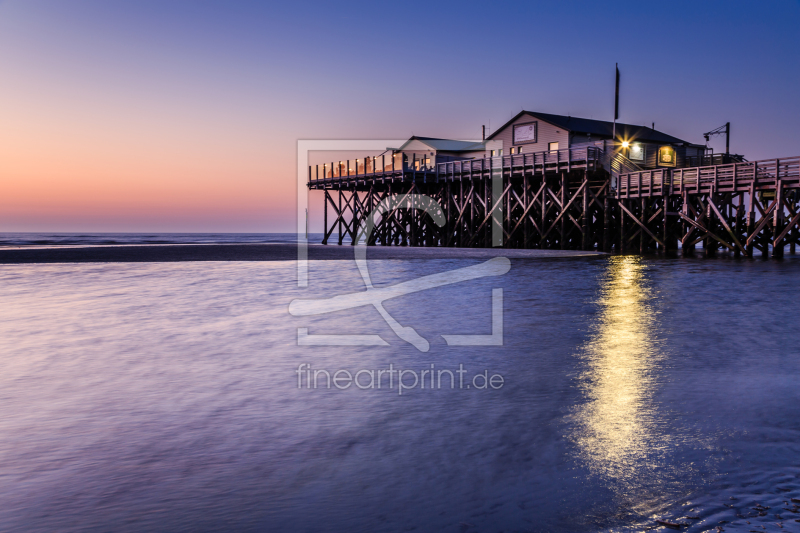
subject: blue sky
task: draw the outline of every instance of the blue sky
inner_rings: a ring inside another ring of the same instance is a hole
[[[291,230],[295,148],[297,139],[404,138],[411,134],[476,139],[483,123],[494,129],[523,109],[603,119],[612,119],[615,61],[622,73],[620,122],[650,125],[688,141],[703,142],[702,132],[732,122],[731,150],[754,159],[799,155],[800,7],[799,1],[626,3],[570,2],[473,2],[331,3],[30,1],[0,1],[0,69],[5,73],[0,92],[0,164],[0,179],[15,185],[0,203],[0,231],[159,231],[278,231]],[[59,190],[80,191],[80,202],[65,192],[37,202],[35,191]],[[117,197],[131,199],[110,210],[102,207]],[[719,150],[725,143],[719,137],[711,143]]]

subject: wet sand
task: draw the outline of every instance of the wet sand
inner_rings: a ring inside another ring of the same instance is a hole
[[[0,264],[112,262],[173,262],[196,261],[290,261],[299,258],[296,244],[268,244],[159,245],[35,247],[0,248]],[[367,256],[371,259],[480,259],[498,256],[513,258],[553,258],[598,256],[604,253],[578,251],[457,248],[384,247],[369,247]],[[353,246],[309,244],[308,249],[308,260],[352,260],[354,256]]]

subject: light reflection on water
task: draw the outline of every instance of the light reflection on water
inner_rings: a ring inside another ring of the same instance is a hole
[[[588,368],[581,378],[581,387],[587,399],[577,414],[578,428],[576,439],[592,471],[623,482],[619,487],[629,490],[631,484],[638,476],[638,470],[646,457],[651,454],[654,434],[653,420],[658,416],[649,394],[656,385],[653,373],[656,360],[660,356],[654,345],[657,317],[649,305],[652,296],[643,278],[644,265],[638,256],[611,257],[603,282],[599,304],[600,311],[592,340],[584,347],[583,354]]]

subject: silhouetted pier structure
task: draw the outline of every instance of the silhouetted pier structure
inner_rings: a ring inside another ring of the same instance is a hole
[[[766,256],[771,245],[775,257],[782,256],[786,244],[794,254],[799,240],[798,223],[800,219],[800,157],[787,158],[688,168],[652,170],[621,174],[615,191],[619,214],[619,251],[668,251],[676,249],[679,241],[684,254],[693,254],[696,244],[702,241],[706,254],[712,256],[722,247],[738,255],[752,256],[755,248]]]
[[[327,176],[323,173],[329,166],[313,167],[308,187],[325,192],[325,244],[336,234],[340,245],[347,239],[353,245],[356,241],[357,228],[382,200],[395,195],[402,200],[406,195],[423,194],[435,199],[441,207],[446,221],[441,228],[429,217],[414,209],[394,209],[378,221],[368,244],[426,246],[492,247],[493,214],[502,221],[502,246],[518,248],[590,249],[602,245],[605,204],[611,177],[603,166],[603,151],[593,147],[440,163],[430,167],[417,165],[415,161],[395,162],[394,166],[371,162]],[[498,196],[493,189],[493,180],[503,181],[502,191]],[[318,168],[324,175],[317,178]]]
[[[397,150],[385,155],[309,167],[308,188],[325,192],[323,243],[354,244],[366,238],[359,229],[382,202],[395,198],[395,207],[374,217],[374,227],[366,245],[530,248],[603,251],[621,253],[692,253],[701,241],[706,255],[713,256],[722,248],[736,255],[752,256],[755,250],[780,257],[787,243],[794,254],[800,235],[800,157],[746,162],[743,157],[720,154],[708,158],[696,145],[667,143],[655,135],[669,136],[648,128],[654,141],[636,148],[640,163],[629,160],[631,142],[585,139],[583,132],[569,133],[567,149],[557,149],[558,142],[548,142],[549,150],[524,152],[513,145],[510,154],[502,155],[502,149],[491,150],[491,138],[477,145],[463,144],[460,158],[454,141],[412,137],[408,144],[413,150]],[[531,116],[547,118],[557,128],[577,119],[524,112],[500,130],[521,121],[527,127]],[[419,208],[420,194],[436,201],[438,222]],[[686,166],[706,162],[719,163],[705,166]],[[666,161],[669,166],[651,167]],[[462,155],[470,149],[471,159]]]

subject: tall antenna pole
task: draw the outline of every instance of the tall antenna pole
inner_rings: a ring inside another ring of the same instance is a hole
[[[613,140],[616,141],[616,121],[619,117],[619,95],[620,77],[620,73],[618,67],[618,63],[615,63],[616,74],[615,99],[614,121],[613,124]]]
[[[726,122],[726,155],[729,155],[730,151],[729,152],[730,132],[730,122]]]

